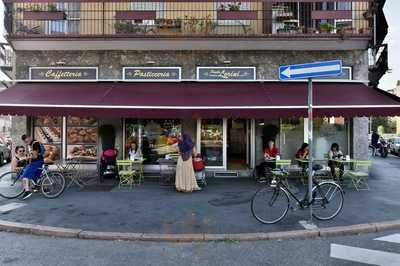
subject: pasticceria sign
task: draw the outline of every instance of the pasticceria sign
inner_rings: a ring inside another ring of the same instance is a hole
[[[181,67],[123,67],[123,80],[130,81],[181,81]]]
[[[30,67],[30,80],[45,80],[58,81],[71,80],[75,81],[80,80],[98,80],[98,71],[97,67]]]

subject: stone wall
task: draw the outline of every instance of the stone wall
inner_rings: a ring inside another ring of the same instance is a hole
[[[19,79],[29,79],[29,66],[56,66],[58,62],[65,62],[65,66],[99,66],[99,79],[122,79],[122,67],[127,66],[182,66],[182,79],[196,79],[196,66],[223,66],[225,61],[232,61],[228,66],[253,66],[257,67],[257,79],[277,79],[277,70],[280,65],[336,59],[343,59],[343,66],[349,66],[353,67],[353,78],[360,80],[368,80],[368,57],[366,51],[312,51],[308,52],[300,51],[212,51],[114,51],[17,51],[16,77]],[[154,61],[152,65],[147,64],[150,61]]]

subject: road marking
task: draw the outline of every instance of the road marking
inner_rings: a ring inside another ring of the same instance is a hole
[[[302,225],[305,229],[310,230],[314,229],[318,229],[317,225],[316,225],[313,223],[309,221],[308,221],[303,220],[299,221],[300,225]]]
[[[335,244],[331,244],[330,257],[340,259],[347,260],[355,262],[370,264],[385,266],[396,266],[400,265],[400,254],[398,254],[387,252],[373,250],[342,245]]]
[[[383,241],[394,243],[400,244],[400,234],[394,234],[390,235],[374,239],[374,240]]]
[[[0,213],[3,214],[7,213],[15,209],[26,206],[28,204],[14,202],[0,206]]]

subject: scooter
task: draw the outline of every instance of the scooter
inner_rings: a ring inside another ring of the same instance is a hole
[[[388,156],[389,150],[389,145],[387,141],[383,139],[380,140],[380,141],[378,150],[382,158],[386,158]]]

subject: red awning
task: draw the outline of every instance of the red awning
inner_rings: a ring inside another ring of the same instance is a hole
[[[63,115],[109,117],[166,118],[182,118],[186,117],[203,118],[237,117],[246,118],[293,117],[307,116],[307,84],[303,82],[172,82],[157,83],[99,82],[94,83],[74,82],[49,82],[35,83],[20,83],[0,93],[0,113],[15,115]],[[399,98],[383,91],[371,88],[361,83],[314,82],[314,116],[343,116],[347,117],[362,116],[385,116],[400,115],[400,102]]]

